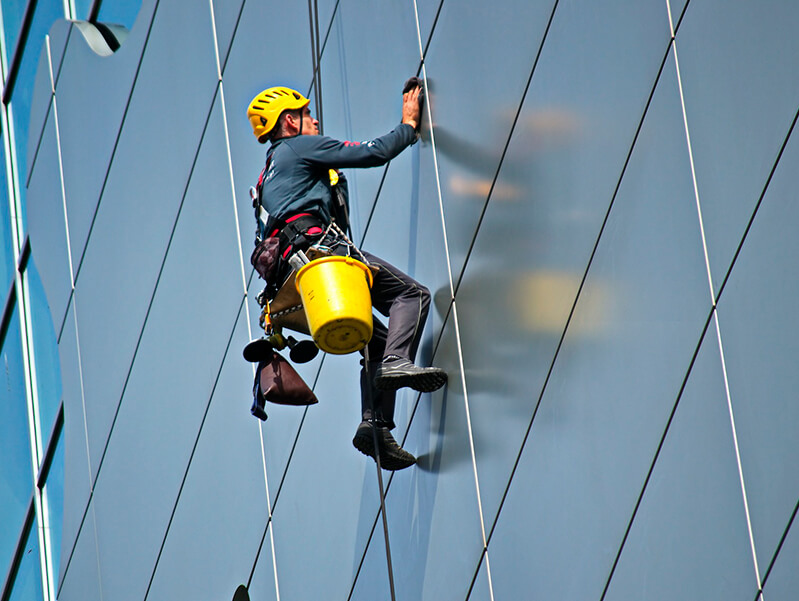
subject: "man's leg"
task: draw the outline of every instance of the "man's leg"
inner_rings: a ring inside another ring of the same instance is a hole
[[[430,300],[430,293],[427,288],[391,264],[369,253],[364,252],[366,259],[379,267],[372,286],[372,304],[378,311],[389,317],[389,321],[384,350],[381,357],[382,361],[377,368],[375,375],[375,385],[380,390],[395,390],[405,386],[424,392],[436,390],[445,384],[447,380],[446,372],[436,367],[419,367],[413,364],[420,341],[429,310]],[[377,356],[369,359],[376,360]]]
[[[362,422],[359,426],[353,439],[353,446],[366,455],[375,458],[375,441],[379,450],[380,461],[382,468],[393,471],[409,467],[416,462],[416,458],[400,447],[389,431],[395,427],[393,420],[396,394],[394,390],[378,390],[374,385],[374,377],[379,366],[385,349],[387,329],[379,320],[374,319],[373,338],[362,353],[360,381],[361,387]]]

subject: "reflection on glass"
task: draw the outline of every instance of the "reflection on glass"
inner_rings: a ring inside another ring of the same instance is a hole
[[[141,0],[106,0],[101,5],[98,16],[98,21],[103,23],[121,25],[131,30],[141,7]]]
[[[17,161],[18,169],[25,170],[19,165],[24,165],[27,155],[29,122],[34,84],[39,59],[44,39],[52,24],[59,18],[64,18],[64,9],[62,0],[40,0],[36,5],[36,9],[14,87],[11,99],[11,111],[13,118]],[[23,230],[27,230],[27,219],[25,209],[25,193],[24,186],[20,185],[20,192],[22,209]],[[23,182],[25,178],[25,173],[19,173],[19,181]]]
[[[49,523],[49,539],[52,569],[55,577],[55,589],[58,590],[61,543],[63,520],[64,486],[64,445],[62,436],[58,441],[43,493],[47,508]]]
[[[89,14],[92,6],[94,2],[91,0],[74,0],[75,14],[75,18],[79,20],[88,20]]]
[[[8,601],[36,601],[43,600],[42,578],[41,577],[39,545],[37,533],[38,529],[37,522],[35,519],[29,532],[18,568],[15,576],[11,576],[14,581],[10,596]]]
[[[11,232],[10,217],[10,209],[8,204],[7,191],[7,181],[5,169],[5,156],[4,145],[0,143],[0,294],[5,294],[13,278],[14,268],[14,257]]]
[[[28,0],[3,0],[1,8],[2,14],[3,27],[5,34],[5,44],[7,60],[11,61],[19,35],[19,29],[21,25]]]
[[[0,574],[6,574],[20,532],[31,493],[32,467],[29,446],[25,386],[18,312],[16,306],[12,313],[9,326],[2,342],[0,373],[0,454],[3,464],[0,474]]]
[[[49,307],[41,280],[34,262],[30,260],[24,275],[24,281],[31,313],[35,359],[41,435],[46,446],[61,397],[61,378],[56,336]]]

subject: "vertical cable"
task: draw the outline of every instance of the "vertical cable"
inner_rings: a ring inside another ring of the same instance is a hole
[[[675,32],[670,4],[670,0],[666,0],[671,36],[671,43],[675,61],[676,73],[684,125],[690,167],[700,230],[702,241],[714,322],[718,344],[726,398],[741,490],[751,551],[758,590],[758,598],[763,600],[762,584],[752,526],[744,475],[743,471],[732,402],[717,306],[717,299],[714,288],[703,219],[687,115],[678,56]]]
[[[249,339],[253,338],[252,327],[249,317],[248,291],[240,225],[236,202],[235,181],[232,162],[232,157],[228,122],[218,39],[216,26],[213,0],[209,0],[209,5],[214,44],[225,140],[228,163],[228,170],[230,181],[232,205],[240,262],[244,300],[244,313],[247,326]],[[267,518],[269,531],[276,596],[276,600],[280,601],[280,595],[274,538],[274,527],[267,467],[263,426],[262,422],[258,421],[258,431],[263,471],[267,509]],[[252,370],[254,378],[256,367],[253,363]]]
[[[452,315],[456,339],[456,345],[463,393],[468,435],[472,464],[484,556],[486,561],[486,570],[490,599],[494,600],[493,584],[487,542],[486,532],[476,460],[473,431],[470,413],[468,394],[465,378],[465,370],[457,309],[457,304],[455,298],[451,262],[443,203],[443,197],[440,180],[440,172],[437,157],[437,152],[430,99],[430,93],[425,93],[425,101],[428,118],[437,193],[441,220],[442,232],[444,242],[452,308]],[[425,88],[429,90],[419,18],[417,0],[413,1],[421,65],[421,70]]]

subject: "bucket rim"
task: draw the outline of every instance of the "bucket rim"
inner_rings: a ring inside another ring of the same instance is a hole
[[[313,260],[306,264],[296,272],[295,281],[295,286],[299,292],[300,281],[301,277],[313,266],[317,266],[323,263],[336,262],[342,262],[359,267],[365,272],[367,276],[368,286],[371,290],[373,283],[373,275],[371,269],[363,262],[350,256],[332,255],[318,258]]]

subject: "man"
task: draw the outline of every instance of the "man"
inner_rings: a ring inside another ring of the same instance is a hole
[[[436,367],[420,367],[413,364],[429,309],[430,297],[429,290],[389,263],[367,252],[356,250],[341,232],[348,228],[348,200],[346,179],[337,169],[346,167],[361,168],[383,165],[416,141],[420,118],[420,86],[403,93],[402,123],[389,133],[364,143],[345,142],[319,135],[318,121],[311,116],[308,99],[291,88],[273,87],[258,94],[248,107],[248,117],[259,143],[271,142],[257,188],[257,202],[269,215],[268,220],[259,220],[259,239],[278,237],[280,243],[275,276],[266,284],[276,290],[291,272],[287,261],[293,254],[320,242],[335,254],[361,254],[369,263],[378,267],[372,287],[372,306],[389,319],[388,328],[375,318],[373,337],[362,354],[361,387],[362,419],[352,443],[361,452],[375,459],[379,455],[381,467],[388,470],[399,470],[413,465],[417,458],[400,447],[389,431],[395,427],[393,419],[396,389],[406,387],[423,392],[435,391],[446,383],[447,373]]]

